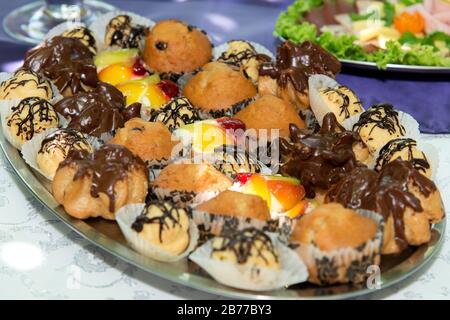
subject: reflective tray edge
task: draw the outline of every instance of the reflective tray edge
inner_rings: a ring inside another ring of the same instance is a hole
[[[51,213],[84,238],[113,255],[145,271],[170,281],[210,293],[231,298],[258,299],[345,299],[358,297],[373,293],[393,285],[409,277],[421,269],[430,262],[443,243],[446,223],[446,219],[432,227],[434,236],[431,242],[418,248],[406,259],[391,269],[381,274],[381,284],[378,289],[360,288],[355,289],[345,285],[343,291],[339,289],[335,290],[331,287],[308,289],[308,295],[302,295],[302,290],[288,288],[262,293],[239,290],[224,286],[204,274],[196,274],[189,271],[188,263],[183,261],[172,264],[162,263],[143,256],[137,253],[130,248],[101,233],[84,221],[72,218],[58,205],[53,197],[21,157],[19,152],[6,141],[4,135],[0,131],[0,145],[7,160],[20,180],[27,188]]]

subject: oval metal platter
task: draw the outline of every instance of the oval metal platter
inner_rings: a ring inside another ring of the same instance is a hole
[[[56,202],[51,193],[49,183],[41,176],[30,168],[21,157],[20,153],[6,141],[4,135],[0,132],[0,145],[7,159],[18,177],[30,191],[52,214],[89,241],[115,256],[148,272],[179,284],[214,294],[232,298],[255,299],[339,299],[359,297],[386,288],[403,280],[412,275],[427,264],[438,251],[444,239],[445,219],[440,223],[432,226],[432,240],[427,244],[413,249],[409,249],[400,256],[392,257],[383,257],[381,268],[380,286],[376,289],[368,289],[365,285],[360,287],[348,285],[342,285],[321,287],[305,283],[274,291],[264,292],[254,292],[235,289],[221,285],[209,276],[192,262],[186,260],[175,263],[164,263],[145,257],[134,251],[127,244],[115,222],[98,219],[78,220],[67,215],[61,206]]]

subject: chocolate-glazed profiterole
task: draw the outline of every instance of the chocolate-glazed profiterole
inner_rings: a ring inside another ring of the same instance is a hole
[[[32,97],[21,100],[17,106],[12,107],[11,113],[5,119],[5,125],[3,129],[6,134],[6,136],[15,147],[20,148],[25,142],[30,140],[37,134],[51,128],[55,128],[59,125],[58,117],[52,105],[47,100],[35,97]]]
[[[88,28],[81,26],[75,28],[67,30],[61,34],[61,36],[71,38],[77,39],[81,41],[94,55],[97,53],[96,41],[94,36],[92,32]]]
[[[53,181],[52,188],[55,199],[61,204],[70,215],[82,219],[90,217],[102,216],[107,219],[114,219],[114,212],[126,204],[144,202],[148,187],[147,179],[148,173],[146,166],[140,158],[135,156],[127,149],[121,146],[109,144],[101,147],[93,153],[83,150],[73,150],[59,166]]]
[[[45,137],[41,144],[41,147],[36,156],[36,162],[40,170],[48,177],[53,177],[60,163],[65,159],[71,150],[85,150],[89,152],[93,152],[93,148],[87,139],[85,135],[73,129],[67,128],[62,128],[55,131]]]
[[[105,34],[105,43],[109,46],[114,46],[122,48],[139,48],[142,39],[144,38],[146,29],[144,26],[136,25],[132,25],[132,18],[127,15],[119,15],[110,20],[110,21],[106,27]]]
[[[27,52],[23,67],[32,70],[49,78],[56,86],[60,91],[62,95],[67,96],[86,91],[98,85],[97,71],[93,61],[93,53],[79,39],[57,36],[47,40],[41,45],[34,48]]]
[[[354,145],[360,144],[361,140],[357,133],[350,131],[346,131],[337,121],[334,113],[329,113],[324,117],[322,127],[318,133],[312,133],[305,129],[300,129],[294,125],[290,125],[290,138],[292,142],[282,139],[280,141],[282,165],[281,170],[282,174],[299,178],[305,188],[307,197],[314,197],[316,188],[326,190],[341,179],[356,167],[364,165],[359,162],[354,150]]]
[[[139,117],[140,113],[140,104],[135,104],[125,107],[125,99],[122,93],[114,87],[106,83],[100,82],[96,88],[88,92],[81,92],[71,97],[66,97],[55,104],[55,110],[64,117],[70,120],[68,127],[76,129],[88,134],[99,137],[103,133],[111,133],[115,130],[123,126],[127,120],[135,117]]]
[[[430,229],[430,224],[440,221],[444,214],[440,195],[434,183],[415,169],[412,163],[398,159],[386,164],[379,174],[371,169],[360,167],[355,169],[350,173],[346,175],[329,190],[325,198],[325,202],[338,202],[349,208],[357,209],[358,208],[372,210],[382,215],[386,221],[382,254],[398,253],[410,245],[418,245],[428,242],[431,236]]]
[[[375,168],[376,171],[380,171],[386,164],[398,158],[406,161],[410,161],[413,165],[415,169],[430,178],[432,173],[432,169],[428,160],[426,156],[422,151],[417,148],[417,143],[415,140],[408,138],[399,138],[390,141],[380,150],[378,158],[376,159]]]
[[[50,100],[54,97],[54,93],[50,82],[31,70],[23,69],[18,69],[9,79],[5,81],[0,84],[0,99],[22,99],[30,97],[37,97],[45,99]]]
[[[358,132],[362,139],[373,153],[391,140],[397,138],[404,136],[407,132],[400,122],[399,117],[399,113],[389,104],[379,104],[371,107],[361,114],[359,120],[353,127],[354,131]]]
[[[324,74],[333,78],[341,70],[341,63],[332,55],[319,46],[309,41],[306,41],[298,45],[290,41],[286,41],[278,47],[276,61],[262,64],[259,69],[259,92],[262,94],[274,94],[290,102],[298,108],[303,109],[309,107],[308,90],[308,78],[314,74]]]
[[[150,117],[150,121],[157,122],[161,122],[168,127],[169,130],[172,131],[184,125],[192,123],[201,120],[200,114],[197,109],[193,107],[189,100],[185,97],[175,97],[161,109],[153,111]]]

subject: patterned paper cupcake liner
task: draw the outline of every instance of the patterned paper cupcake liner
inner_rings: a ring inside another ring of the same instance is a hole
[[[374,237],[356,248],[343,248],[331,251],[324,251],[320,249],[314,244],[299,244],[296,250],[299,255],[308,267],[309,275],[309,282],[321,285],[329,285],[339,283],[352,283],[357,284],[365,281],[367,277],[367,270],[369,266],[380,264],[380,257],[383,240],[384,221],[381,215],[371,211],[365,210],[355,210],[360,214],[370,218],[377,222],[378,228]]]
[[[54,177],[46,175],[39,167],[36,160],[42,145],[42,141],[49,135],[59,129],[57,128],[52,128],[36,135],[30,140],[23,145],[21,150],[22,156],[26,163],[32,168],[38,172],[49,181],[52,181]],[[87,135],[84,135],[86,139],[92,146],[96,150],[103,145],[102,141],[95,137]]]
[[[216,118],[227,117],[232,117],[237,113],[256,100],[256,95],[255,97],[249,98],[234,104],[234,105],[230,106],[232,107],[215,110],[206,111],[199,109],[199,113],[201,118],[204,119]]]
[[[264,54],[268,56],[273,60],[275,60],[275,57],[271,51],[264,46],[256,42],[250,41],[246,41],[248,42],[254,47],[255,51],[259,54]],[[217,46],[213,49],[213,59],[216,60],[225,52],[228,50],[228,45],[229,47],[228,41]]]
[[[104,43],[106,28],[110,21],[115,17],[121,15],[126,15],[130,17],[133,25],[140,25],[145,27],[152,28],[156,23],[152,20],[132,12],[126,11],[114,10],[114,11],[98,16],[93,23],[91,23],[88,27],[93,33],[96,39],[98,39],[97,48],[99,52],[108,50],[110,47]],[[139,49],[142,50],[144,46],[144,39],[142,39],[141,45]]]
[[[138,204],[130,204],[120,208],[116,214],[116,220],[125,238],[132,248],[143,255],[156,260],[164,262],[176,262],[188,256],[197,246],[199,233],[195,224],[191,220],[189,226],[190,243],[184,252],[179,255],[175,255],[162,249],[159,247],[147,241],[138,234],[131,226],[136,219],[143,211],[145,207],[145,203],[140,203]]]
[[[281,288],[306,281],[308,277],[308,271],[305,265],[294,251],[281,243],[277,239],[275,235],[270,235],[271,239],[279,258],[280,264],[280,269],[274,269],[251,265],[242,265],[226,261],[217,260],[212,258],[212,240],[208,241],[200,247],[195,250],[188,258],[193,261],[212,276],[218,282],[231,287],[247,290],[258,291],[264,291],[273,290]]]
[[[157,198],[162,201],[172,201],[177,205],[181,207],[195,206],[199,204],[209,200],[215,197],[220,191],[211,191],[195,192],[191,191],[171,190],[163,188],[158,187],[154,187],[152,191]]]

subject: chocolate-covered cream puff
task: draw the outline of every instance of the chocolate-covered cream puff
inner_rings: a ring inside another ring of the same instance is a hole
[[[88,91],[92,88],[97,86],[98,82],[97,71],[93,61],[94,54],[78,39],[59,36],[56,36],[47,40],[42,44],[27,52],[23,67],[34,71],[45,76],[53,82],[59,90],[63,96],[70,96],[79,92],[83,92]]]
[[[125,15],[119,15],[110,20],[110,21],[106,27],[105,34],[105,43],[109,46],[117,47],[122,48],[139,48],[142,40],[145,37],[146,29],[144,26],[138,25],[133,25],[131,16]]]
[[[69,152],[73,150],[85,150],[90,153],[93,152],[93,147],[86,138],[85,135],[73,129],[63,128],[55,131],[45,137],[41,144],[41,147],[38,152],[36,158],[36,162],[40,170],[48,177],[53,177],[60,163],[67,158]]]
[[[320,95],[324,103],[328,108],[329,112],[333,112],[336,116],[338,121],[341,123],[346,119],[352,116],[360,113],[364,111],[361,101],[359,99],[351,89],[345,86],[339,86],[335,88],[324,88],[319,91],[319,95]]]
[[[52,88],[50,81],[44,79],[39,75],[33,71],[21,68],[17,70],[11,77],[11,78],[5,81],[0,84],[0,99],[22,99],[30,97],[36,97],[48,100],[51,100],[55,95]]]
[[[190,242],[189,223],[190,209],[176,207],[172,202],[153,202],[147,205],[141,215],[137,217],[131,227],[145,240],[153,245],[158,247],[166,252],[176,255],[183,253],[188,247]]]
[[[197,109],[193,107],[189,100],[185,97],[175,97],[161,109],[153,111],[150,117],[150,121],[157,122],[161,122],[171,131],[175,130],[182,126],[201,120],[201,118]]]
[[[72,29],[69,29],[62,33],[61,36],[71,38],[77,39],[81,41],[94,55],[97,54],[97,50],[96,41],[92,31],[87,28],[82,26],[79,26]]]
[[[52,185],[52,192],[57,202],[64,206],[65,211],[71,216],[81,219],[92,217],[102,217],[106,219],[114,220],[116,211],[124,205],[144,202],[148,188],[148,172],[145,164],[140,158],[133,155],[129,150],[122,146],[109,144],[101,147],[93,153],[83,150],[75,150],[70,152],[68,156],[58,167]]]
[[[5,122],[6,126],[3,128],[11,142],[15,147],[19,148],[27,141],[31,140],[34,135],[42,132],[50,128],[56,128],[59,124],[58,117],[52,105],[47,100],[35,97],[22,99],[17,106],[12,107],[11,113],[6,117]]]
[[[319,46],[309,41],[306,41],[297,45],[290,41],[286,41],[277,48],[277,56],[275,62],[269,62],[261,64],[259,71],[258,91],[262,94],[271,94],[276,95],[291,103],[298,109],[304,109],[309,107],[308,88],[308,77],[314,74],[324,74],[333,78],[340,71],[341,67],[339,60]]]

